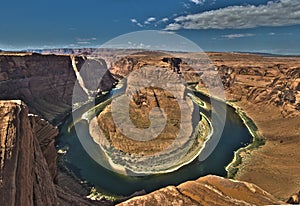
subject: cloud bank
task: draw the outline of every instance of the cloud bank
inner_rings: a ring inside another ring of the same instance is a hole
[[[193,29],[234,29],[253,28],[263,26],[282,26],[295,25],[300,24],[300,0],[281,0],[276,2],[271,1],[264,5],[254,6],[255,5],[232,6],[223,8],[216,10],[207,11],[202,13],[188,15],[184,16],[180,16],[174,19],[175,22],[167,25],[165,29],[166,30]]]

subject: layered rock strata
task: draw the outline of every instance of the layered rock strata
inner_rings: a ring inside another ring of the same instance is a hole
[[[135,197],[118,205],[121,206],[126,206],[141,205],[154,206],[163,204],[164,205],[196,205],[220,205],[224,206],[231,205],[263,205],[284,204],[282,202],[253,184],[245,182],[240,182],[227,179],[216,176],[210,175],[194,181],[188,181],[178,186],[169,186],[158,190],[146,195]]]
[[[56,173],[56,165],[55,167],[56,153],[53,142],[55,137],[58,133],[57,129],[44,120],[39,119],[37,116],[28,116],[28,109],[25,104],[18,100],[12,100],[10,101],[0,101],[0,126],[1,130],[0,135],[0,204],[4,206],[19,205],[108,205],[112,204],[107,201],[97,202],[91,201],[68,190],[60,187],[54,184],[54,180]]]
[[[31,113],[39,115],[49,121],[56,123],[62,120],[71,109],[72,107],[72,98],[74,86],[82,66],[87,64],[85,58],[80,56],[58,55],[49,54],[47,55],[42,55],[33,53],[5,54],[0,54],[0,99],[4,100],[15,99],[20,99],[25,102],[29,108]],[[106,91],[111,89],[115,81],[107,72],[103,77],[101,85],[96,85],[95,88],[99,87],[99,91]],[[82,101],[88,100],[82,90]],[[95,81],[93,79],[87,78],[85,80],[88,85],[89,80]],[[78,75],[75,71],[79,71]]]
[[[299,191],[300,185],[300,176],[298,171],[300,170],[300,154],[298,150],[300,131],[300,112],[298,107],[300,100],[300,92],[299,88],[300,76],[300,57],[265,57],[256,55],[244,54],[222,53],[210,53],[209,55],[214,65],[211,69],[217,68],[223,82],[228,102],[237,108],[241,108],[256,126],[250,125],[254,133],[265,139],[265,144],[258,149],[252,150],[248,150],[240,154],[242,158],[242,164],[237,168],[239,169],[235,177],[236,179],[254,183],[274,195],[284,200],[288,199],[290,195]],[[200,85],[199,89],[205,92],[202,86]]]

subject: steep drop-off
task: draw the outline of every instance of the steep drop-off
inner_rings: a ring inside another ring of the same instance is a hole
[[[4,206],[21,205],[110,205],[110,203],[105,201],[93,202],[83,197],[81,197],[69,191],[54,184],[55,173],[56,169],[55,163],[56,155],[54,144],[54,138],[59,133],[57,129],[45,121],[40,119],[36,116],[28,115],[28,108],[19,100],[13,101],[0,101],[0,142],[1,146],[0,153],[1,157],[0,161],[1,165],[0,170],[0,204]]]
[[[13,99],[20,99],[25,102],[28,106],[31,113],[39,115],[49,121],[56,123],[62,120],[71,109],[72,105],[72,98],[74,85],[77,79],[74,66],[76,65],[76,70],[80,71],[81,67],[88,61],[82,56],[56,55],[43,55],[32,53],[23,53],[17,54],[13,53],[4,54],[0,54],[0,99],[4,100]],[[103,78],[100,90],[110,90],[112,87],[115,81],[107,72]]]

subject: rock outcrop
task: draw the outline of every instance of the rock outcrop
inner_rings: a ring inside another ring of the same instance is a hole
[[[232,205],[261,205],[282,204],[282,202],[253,184],[245,182],[240,182],[223,178],[216,176],[210,175],[197,179],[199,180],[185,182],[176,187],[174,186],[169,186],[158,190],[146,195],[135,197],[118,205],[121,206],[126,206],[141,205],[154,206],[163,204],[164,205],[225,205],[223,206]]]
[[[299,190],[298,194],[295,194],[290,197],[287,201],[287,203],[292,204],[300,204],[300,192]]]
[[[53,183],[53,179],[50,173],[48,165],[42,153],[41,148],[33,130],[31,123],[28,117],[28,108],[20,101],[2,101],[0,104],[0,119],[1,131],[0,135],[1,145],[0,191],[1,205],[48,205],[57,204],[57,197],[55,187]]]
[[[186,164],[196,158],[201,150],[204,143],[202,139],[208,139],[211,129],[205,118],[199,122],[199,114],[191,99],[186,94],[186,87],[177,73],[167,68],[152,66],[146,66],[132,72],[127,79],[125,94],[120,97],[115,98],[110,105],[101,112],[98,117],[92,120],[90,126],[90,132],[95,142],[102,147],[114,164],[121,165],[130,171],[140,174],[149,174],[170,172]],[[197,127],[198,123],[207,131],[200,136],[193,126]],[[99,126],[101,131],[95,132]]]
[[[58,134],[58,130],[47,122],[38,118],[37,116],[28,116],[28,108],[19,100],[13,100],[9,101],[0,101],[0,146],[0,204],[4,206],[19,205],[107,205],[111,205],[109,201],[94,202],[60,187],[54,184],[55,173],[56,169],[55,163],[56,155],[54,144],[54,137]]]

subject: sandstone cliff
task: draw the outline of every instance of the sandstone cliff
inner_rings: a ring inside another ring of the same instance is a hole
[[[72,97],[74,85],[77,79],[74,66],[79,72],[82,66],[86,62],[85,58],[80,56],[58,55],[54,55],[50,54],[46,55],[34,54],[35,53],[4,54],[0,54],[0,99],[4,100],[15,99],[20,99],[26,103],[31,113],[36,114],[52,122],[57,123],[65,117],[67,112],[71,111],[72,103]],[[100,90],[110,90],[115,82],[108,72],[103,79]]]
[[[19,101],[6,101],[0,102],[0,106],[1,142],[1,166],[0,179],[1,185],[0,189],[1,203],[4,205],[41,205],[42,203],[45,205],[57,204],[57,198],[55,189],[49,169],[36,136],[35,132],[28,117],[28,110],[24,104]]]
[[[0,154],[0,204],[4,206],[21,205],[100,205],[111,205],[108,201],[97,202],[93,202],[56,185],[54,183],[56,167],[55,163],[56,155],[54,144],[54,137],[58,134],[58,130],[45,121],[40,119],[36,116],[28,116],[28,110],[24,103],[18,100],[12,101],[0,101],[0,143],[1,147]]]
[[[143,205],[151,206],[162,205],[191,205],[225,205],[259,205],[282,204],[282,203],[271,195],[254,185],[249,183],[235,181],[215,176],[210,175],[200,178],[195,181],[188,181],[176,187],[174,186],[169,186],[143,196],[135,197],[118,205],[120,206]]]

